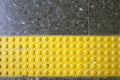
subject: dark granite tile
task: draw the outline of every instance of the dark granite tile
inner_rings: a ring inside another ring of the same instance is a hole
[[[70,32],[66,33],[66,34],[70,35],[68,34],[77,35],[87,35],[88,33],[88,21],[76,20],[72,20],[71,22],[71,26],[66,28],[66,32],[68,30]]]
[[[34,77],[0,77],[0,80],[38,80]]]
[[[88,21],[76,20],[69,20],[71,21],[67,20],[65,21],[51,21],[51,27],[49,29],[50,35],[84,35],[88,34]]]
[[[90,26],[89,24],[90,29],[89,27],[90,31],[89,29],[90,35],[120,35],[120,21],[114,21],[106,20],[108,21],[104,20],[101,20],[97,21],[90,21]]]
[[[39,6],[35,4],[37,3],[32,0],[31,1],[21,0],[10,0],[12,1],[6,0],[2,0],[2,1],[0,0],[0,35],[38,35],[38,34],[42,35],[46,35],[47,34],[48,36],[48,32],[49,22],[46,17],[47,13],[46,9],[47,7],[47,6],[40,2],[39,3],[40,7],[37,7]]]
[[[72,29],[73,27],[67,26],[66,23],[62,23],[68,21],[69,23],[69,20],[84,20],[88,18],[87,13],[88,6],[87,5],[87,1],[85,0],[28,0],[30,1],[24,0],[0,0],[0,35],[48,35],[50,29],[50,34],[53,34],[63,35],[61,34],[65,35],[70,33],[70,35],[75,34],[79,34],[74,31],[75,30],[78,28],[80,27],[76,26],[75,27],[76,29],[73,29],[73,32]],[[60,23],[60,27],[58,28],[56,28],[56,23],[50,23],[53,21],[58,21],[56,22]],[[66,31],[63,29],[67,27],[68,29],[69,27],[71,28],[66,30]],[[52,33],[51,33],[51,29],[52,29]],[[82,32],[78,33],[81,34],[81,33]],[[78,30],[77,32],[79,32]],[[59,30],[56,30],[57,29]],[[53,31],[54,30],[56,31]]]
[[[90,20],[120,20],[120,0],[89,0],[89,12]]]
[[[48,11],[48,15],[47,15],[50,20],[52,19],[53,20],[54,19],[55,20],[59,19],[64,20],[84,20],[88,19],[88,13],[87,15],[88,11],[88,2],[87,1],[89,0],[49,0],[49,3],[46,5],[48,6],[47,11]]]

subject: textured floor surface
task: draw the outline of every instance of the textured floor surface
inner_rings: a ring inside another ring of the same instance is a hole
[[[24,0],[0,0],[0,35],[112,35],[116,34],[116,35],[120,34],[120,9],[120,0],[28,0],[30,1]]]
[[[0,0],[0,35],[120,35],[120,0],[28,0]],[[14,80],[12,79],[19,80],[26,80],[27,78],[23,77],[25,78],[10,78],[10,80]],[[75,79],[82,79],[80,78],[69,78],[70,80]],[[60,78],[53,78],[56,80],[60,80]],[[38,78],[32,78],[38,80],[40,79]],[[84,80],[88,80],[91,78],[87,78]],[[3,78],[5,80],[9,78]],[[105,80],[108,80],[108,78],[105,78]],[[47,78],[41,78],[44,79],[49,79]],[[116,80],[120,80],[115,78],[114,78]],[[92,79],[95,80],[99,80],[97,79]],[[64,78],[65,80],[67,79],[65,78]],[[113,78],[110,79],[113,80]]]
[[[120,63],[119,65],[120,59],[120,37],[118,36],[34,36],[26,36],[28,37],[23,36],[20,36],[16,37],[0,37],[0,76],[58,76],[62,77],[69,76],[104,76],[120,76],[120,71],[119,73],[120,67]]]

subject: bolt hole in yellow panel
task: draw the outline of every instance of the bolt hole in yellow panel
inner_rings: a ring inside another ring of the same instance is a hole
[[[0,76],[120,76],[120,36],[1,36],[0,39]]]

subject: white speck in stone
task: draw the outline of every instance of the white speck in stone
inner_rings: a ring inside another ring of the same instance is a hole
[[[39,7],[38,3],[37,5],[36,3],[36,7]]]
[[[8,18],[9,22],[11,19],[9,16]]]
[[[13,2],[13,6],[16,6],[15,2],[14,4]]]
[[[11,32],[14,33],[14,31]]]
[[[23,33],[27,33],[25,30]]]
[[[105,6],[103,6],[103,9],[105,9]]]
[[[42,4],[45,5],[44,1]]]
[[[89,6],[92,8],[94,8],[94,5]]]
[[[43,23],[42,22],[40,26],[43,27],[46,25]]]
[[[65,19],[65,16],[63,16],[63,19]]]
[[[97,24],[98,29],[100,29],[100,24]]]
[[[87,20],[90,18],[86,17],[86,21]]]
[[[20,23],[24,25],[26,23],[23,21]]]
[[[35,21],[32,21],[32,23],[35,23]]]
[[[80,7],[79,10],[82,11],[83,11],[83,8]]]
[[[28,13],[30,13],[29,9],[27,12]]]
[[[118,15],[117,11],[115,14],[116,15]]]
[[[36,12],[36,14],[39,14],[39,12]]]
[[[98,27],[100,27],[100,24],[97,24]]]
[[[58,0],[61,2],[63,0]]]
[[[72,0],[72,4],[73,3],[77,0]]]
[[[81,24],[81,27],[84,27],[84,24]]]
[[[57,23],[57,27],[58,26],[61,24]]]

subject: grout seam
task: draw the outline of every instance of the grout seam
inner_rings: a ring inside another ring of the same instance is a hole
[[[89,0],[88,1],[88,35],[90,35],[90,20],[89,17],[90,19],[89,12]]]

